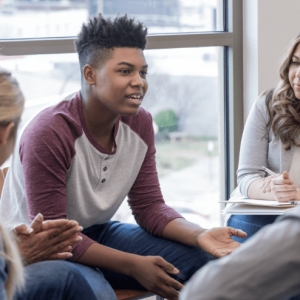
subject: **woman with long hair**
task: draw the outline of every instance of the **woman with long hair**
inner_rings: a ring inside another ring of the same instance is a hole
[[[78,270],[75,265],[65,261],[42,261],[44,260],[59,259],[63,260],[70,257],[69,251],[72,245],[78,241],[78,231],[82,230],[78,223],[66,220],[48,221],[43,222],[43,216],[40,213],[29,227],[22,225],[15,228],[15,242],[7,231],[0,223],[0,300],[7,300],[54,299],[58,300],[69,299],[75,299],[80,300],[85,299],[94,300],[96,297],[89,284]],[[24,105],[25,100],[17,81],[11,75],[11,73],[0,68],[0,166],[4,163],[11,154],[13,150],[17,134],[17,131]],[[53,272],[59,279],[53,280]]]
[[[253,106],[246,122],[241,143],[239,166],[237,173],[238,181],[238,187],[231,196],[235,196],[240,193],[244,196],[253,199],[257,199],[276,200],[280,202],[284,202],[300,199],[300,83],[300,35],[298,35],[291,44],[279,70],[280,80],[276,88],[263,93]],[[248,216],[244,215],[240,216],[235,215],[230,217],[227,223],[230,227],[240,228],[247,232],[248,238],[265,225],[273,222],[277,216]],[[278,175],[276,176],[269,176],[261,167],[266,166]]]

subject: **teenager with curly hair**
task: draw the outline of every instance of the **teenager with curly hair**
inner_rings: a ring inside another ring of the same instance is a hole
[[[279,70],[280,80],[276,88],[272,90],[264,92],[254,104],[246,122],[241,143],[239,166],[237,173],[238,181],[238,187],[234,194],[242,193],[240,194],[251,199],[257,199],[276,200],[280,202],[285,202],[293,200],[300,200],[300,174],[299,170],[300,158],[300,35],[298,35],[290,46]],[[248,233],[248,238],[263,226],[273,222],[277,216],[243,216],[231,216],[228,222],[229,226],[242,229]],[[262,166],[266,166],[278,174],[278,177],[270,176],[262,170]]]
[[[151,115],[140,106],[148,88],[147,78],[147,65],[143,51],[146,45],[147,30],[143,25],[126,16],[119,16],[113,20],[97,15],[82,27],[76,42],[76,46],[79,57],[81,73],[81,90],[55,106],[42,110],[24,129],[15,153],[16,157],[12,164],[13,171],[6,182],[18,183],[19,193],[24,196],[17,198],[4,187],[4,193],[10,204],[9,211],[17,210],[23,221],[28,224],[39,211],[48,219],[67,218],[76,220],[84,229],[81,235],[83,239],[72,248],[73,260],[82,265],[91,266],[90,270],[98,274],[85,275],[100,299],[117,299],[112,288],[133,288],[146,289],[168,299],[177,299],[183,282],[189,279],[194,272],[214,256],[218,257],[226,255],[236,249],[240,245],[231,239],[231,235],[246,236],[244,232],[230,228],[217,228],[206,230],[186,221],[174,210],[165,204],[160,188],[156,169],[155,156],[154,134]],[[126,197],[139,226],[110,221],[113,216]],[[3,202],[1,208],[1,217],[6,213]],[[105,291],[106,297],[100,297]],[[10,226],[15,225],[8,221]]]

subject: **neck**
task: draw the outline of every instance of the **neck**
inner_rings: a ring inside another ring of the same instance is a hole
[[[114,141],[113,132],[114,126],[119,116],[111,113],[105,106],[101,104],[101,102],[90,94],[91,93],[81,92],[81,94],[83,105],[83,113],[86,125],[89,132],[92,136],[101,146],[109,151],[111,151],[113,147],[113,139]]]

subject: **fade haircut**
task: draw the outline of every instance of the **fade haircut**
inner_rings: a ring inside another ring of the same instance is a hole
[[[99,68],[108,60],[112,57],[114,48],[123,47],[138,48],[144,50],[146,45],[147,28],[141,22],[135,22],[134,18],[129,18],[126,14],[123,16],[118,16],[114,19],[106,18],[99,14],[91,18],[88,23],[83,25],[75,43],[77,52],[79,57],[80,69],[82,74],[84,66],[88,64],[95,68]]]

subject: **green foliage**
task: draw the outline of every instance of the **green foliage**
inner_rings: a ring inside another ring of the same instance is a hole
[[[166,110],[161,112],[157,115],[154,118],[155,123],[157,124],[159,128],[159,132],[173,132],[178,130],[178,119],[179,119],[174,112],[175,111],[170,110]]]

